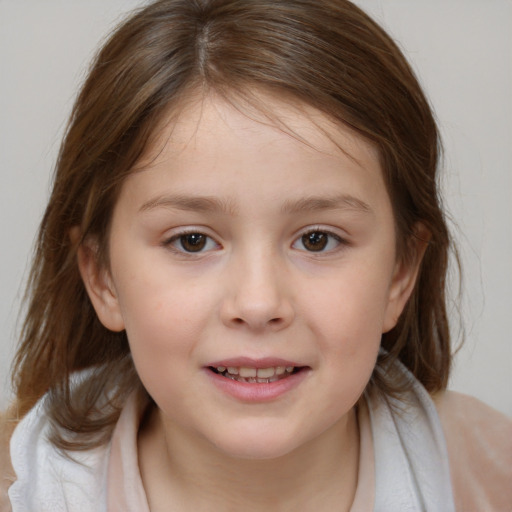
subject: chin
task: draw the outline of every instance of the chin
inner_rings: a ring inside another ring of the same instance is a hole
[[[257,429],[251,428],[249,431],[240,429],[232,430],[228,431],[229,437],[224,435],[222,439],[216,439],[214,443],[217,449],[222,452],[227,456],[235,459],[252,460],[271,460],[286,456],[298,448],[302,443],[296,432],[281,432],[274,428],[274,431],[263,428]]]
[[[268,444],[262,444],[258,442],[253,444],[253,439],[243,444],[231,446],[218,446],[219,449],[230,458],[251,461],[262,461],[278,459],[291,453],[297,446],[290,446],[292,443],[282,444],[284,443]]]

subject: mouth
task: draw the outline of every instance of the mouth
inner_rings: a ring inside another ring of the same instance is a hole
[[[294,366],[271,366],[264,368],[260,368],[244,366],[209,366],[208,369],[212,372],[225,378],[243,383],[258,384],[267,384],[283,380],[306,369],[308,367]]]
[[[211,378],[210,380],[222,393],[243,403],[265,403],[274,401],[291,392],[298,387],[306,380],[312,369],[310,366],[305,366],[296,361],[272,357],[257,358],[243,357],[237,357],[208,362],[204,369]]]

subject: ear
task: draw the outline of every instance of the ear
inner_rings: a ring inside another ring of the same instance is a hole
[[[382,332],[384,333],[389,331],[395,327],[404,308],[414,289],[422,259],[431,237],[430,231],[421,223],[417,223],[413,229],[413,233],[408,241],[409,249],[409,257],[401,258],[396,262],[393,276],[389,292],[388,304],[385,314]]]
[[[77,246],[77,258],[79,270],[87,292],[93,306],[100,321],[107,329],[118,332],[124,330],[124,322],[110,272],[99,263],[97,242],[91,240],[84,240]],[[78,228],[72,228],[70,235],[71,239],[75,242],[79,241],[80,233]]]

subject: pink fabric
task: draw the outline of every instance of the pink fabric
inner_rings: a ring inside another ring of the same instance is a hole
[[[137,435],[141,418],[147,405],[144,399],[139,395],[133,394],[129,399],[121,414],[113,434],[112,438],[108,472],[107,490],[108,512],[150,512],[139,469],[137,449]]]
[[[454,392],[443,392],[433,397],[447,443],[456,510],[462,512],[512,512],[512,420],[503,414],[472,397]]]
[[[368,408],[365,400],[361,404],[358,408],[358,420],[360,439],[358,482],[354,499],[350,512],[367,512],[373,510],[375,494],[375,475],[374,452],[372,435]]]

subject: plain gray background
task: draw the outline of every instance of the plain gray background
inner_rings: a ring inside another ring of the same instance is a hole
[[[413,64],[434,106],[444,140],[445,150],[444,175],[442,181],[446,206],[456,225],[454,232],[463,259],[464,286],[460,317],[465,331],[465,345],[457,355],[450,387],[476,396],[512,416],[512,344],[507,330],[512,312],[510,295],[512,288],[512,0],[357,0],[358,4],[374,15],[397,40]],[[142,3],[135,0],[0,0],[0,233],[1,237],[0,266],[0,406],[5,406],[9,396],[8,371],[16,339],[16,320],[33,239],[48,196],[50,176],[62,134],[75,94],[97,45],[127,11]],[[454,297],[451,307],[455,339],[459,339],[457,301]]]

